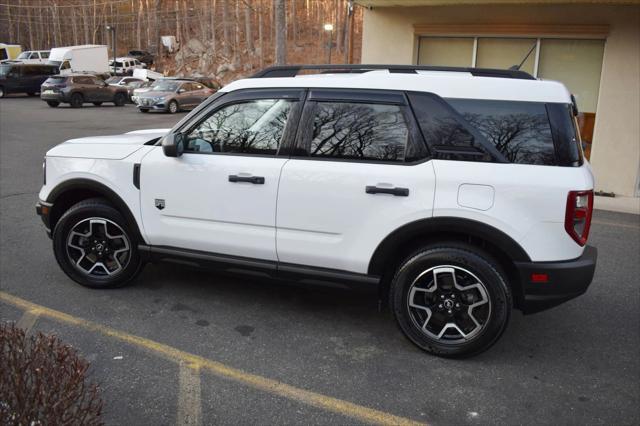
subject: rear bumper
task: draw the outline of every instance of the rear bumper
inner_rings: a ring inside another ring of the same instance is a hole
[[[585,293],[593,278],[597,259],[597,248],[587,245],[581,257],[570,261],[552,262],[517,262],[516,264],[522,284],[524,296],[521,308],[526,315],[551,308]],[[545,275],[549,278],[543,282],[532,282],[532,274]]]
[[[57,93],[42,93],[40,94],[40,98],[44,101],[52,101],[65,102],[66,100],[64,94],[60,92],[55,92]]]

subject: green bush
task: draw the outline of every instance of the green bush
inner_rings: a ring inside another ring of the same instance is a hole
[[[11,324],[0,324],[0,425],[22,425],[26,426],[47,425],[102,425],[101,415],[102,405],[98,385],[87,383],[86,376],[89,363],[78,355],[76,350],[60,341],[56,336],[48,336],[41,333],[27,338],[24,331]]]

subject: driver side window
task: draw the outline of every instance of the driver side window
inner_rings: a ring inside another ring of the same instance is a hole
[[[245,102],[227,105],[217,110],[199,124],[187,135],[184,152],[225,153],[275,155],[278,149],[285,130],[286,123],[295,101],[283,99],[260,99]]]

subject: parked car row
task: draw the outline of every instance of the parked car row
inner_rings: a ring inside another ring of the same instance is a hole
[[[44,81],[51,76],[58,74],[58,68],[51,65],[29,64],[9,62],[0,63],[0,98],[12,93],[26,93],[30,96],[35,96],[40,90],[40,88]]]

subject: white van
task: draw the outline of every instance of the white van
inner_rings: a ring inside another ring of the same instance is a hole
[[[50,50],[42,50],[40,51],[24,51],[17,56],[16,61],[27,64],[46,64],[49,60]]]
[[[108,61],[108,49],[106,45],[81,45],[77,46],[72,46],[55,48],[51,49],[49,57],[49,62],[58,66],[61,74],[68,74],[80,72],[89,72],[101,74],[109,72]]]

